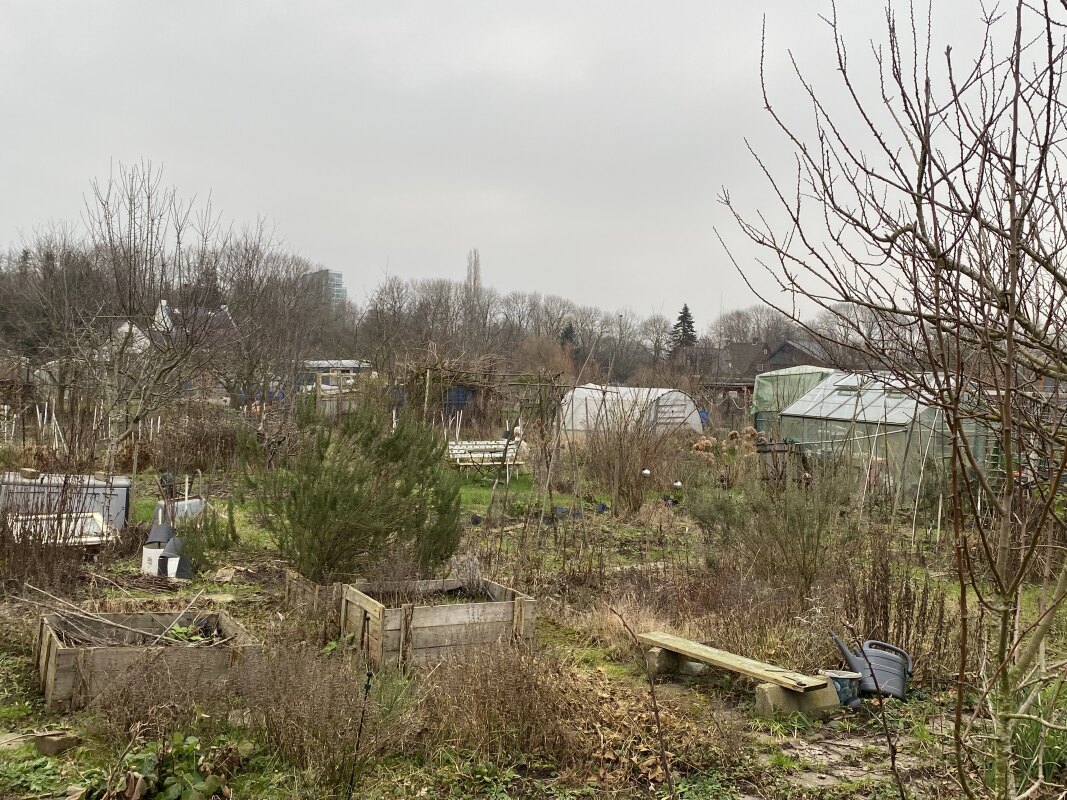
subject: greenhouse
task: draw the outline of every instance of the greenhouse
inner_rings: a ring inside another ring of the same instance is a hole
[[[918,402],[897,379],[887,375],[868,376],[836,371],[784,409],[780,415],[780,434],[784,441],[798,444],[806,458],[834,458],[844,462],[870,485],[878,485],[905,492],[915,491],[930,473],[938,472],[950,453],[950,440],[941,411]]]
[[[779,417],[782,411],[822,382],[835,371],[831,369],[813,366],[796,366],[758,374],[755,379],[750,411],[754,416],[754,426],[757,431],[775,438],[780,438]]]
[[[635,424],[640,421],[663,433],[684,430],[700,432],[703,426],[695,400],[687,393],[678,389],[611,386],[587,384],[571,389],[563,398],[561,410],[561,427],[573,438],[579,438],[589,431],[614,426]]]

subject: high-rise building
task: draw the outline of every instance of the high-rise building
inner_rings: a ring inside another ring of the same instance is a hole
[[[323,269],[308,274],[308,280],[321,287],[332,302],[337,303],[342,303],[346,301],[347,297],[347,291],[344,285],[342,274],[336,271]]]

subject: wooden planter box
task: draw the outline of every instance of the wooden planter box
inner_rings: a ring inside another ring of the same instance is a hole
[[[67,646],[58,634],[66,629],[77,634],[63,614],[44,614],[40,620],[36,657],[46,709],[73,710],[83,707],[110,685],[121,680],[128,670],[150,670],[178,675],[191,684],[205,684],[223,677],[236,661],[258,652],[261,645],[227,612],[219,611],[199,615],[200,619],[217,619],[219,631],[227,641],[213,646],[191,647],[150,644],[152,640],[173,624],[178,611],[101,614],[97,616],[143,632],[144,636],[79,617],[77,624],[81,629],[100,633],[122,644],[101,646]],[[177,624],[188,625],[198,618],[197,612],[191,611],[182,615]]]
[[[286,570],[285,603],[287,608],[303,616],[314,619],[321,619],[333,615],[335,630],[337,619],[341,608],[343,591],[345,584],[339,582],[328,585],[320,585],[311,582],[292,570]]]
[[[345,586],[341,610],[341,633],[353,635],[367,652],[374,669],[389,665],[430,664],[448,658],[466,656],[502,642],[518,641],[532,645],[534,638],[536,600],[492,581],[483,582],[488,597],[485,602],[477,601],[434,605],[405,604],[398,607],[388,607],[375,598],[387,599],[391,592],[427,594],[450,592],[464,587],[460,580],[437,581],[415,581],[402,584],[373,584],[365,582]]]

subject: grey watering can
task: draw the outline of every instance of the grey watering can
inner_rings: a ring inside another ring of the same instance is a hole
[[[853,652],[831,629],[830,636],[838,647],[851,670],[861,675],[860,688],[861,694],[872,695],[880,692],[883,695],[904,699],[907,682],[913,668],[913,663],[909,654],[902,649],[881,641],[869,640],[863,643],[860,652]]]

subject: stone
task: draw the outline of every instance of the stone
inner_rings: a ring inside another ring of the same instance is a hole
[[[56,756],[79,745],[81,740],[78,736],[67,731],[49,731],[34,735],[34,743],[39,753],[46,756]]]
[[[819,717],[833,712],[840,708],[840,700],[831,681],[827,686],[805,692],[796,692],[770,683],[757,685],[756,692],[755,714],[760,717],[769,718],[784,716],[794,713],[801,713],[810,717]]]
[[[694,677],[698,677],[704,674],[708,671],[708,665],[699,662],[686,660],[680,660],[676,668],[676,672],[680,675]]]
[[[675,671],[679,660],[677,655],[660,647],[650,647],[645,654],[646,671],[653,677],[671,673]]]

